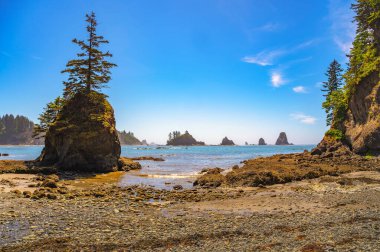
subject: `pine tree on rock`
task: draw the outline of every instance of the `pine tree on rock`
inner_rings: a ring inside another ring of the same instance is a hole
[[[35,138],[39,138],[44,137],[49,128],[52,123],[54,123],[60,110],[61,110],[64,104],[64,99],[60,97],[58,97],[52,102],[48,103],[44,109],[43,113],[39,115],[39,124],[34,125],[33,136]]]
[[[323,82],[323,87],[322,91],[327,93],[324,96],[326,97],[332,93],[332,92],[337,90],[342,87],[343,83],[343,75],[342,77],[343,70],[339,62],[334,59],[330,64],[326,73],[325,74],[328,78],[327,82]]]
[[[69,98],[79,92],[85,92],[89,93],[92,89],[98,91],[103,88],[104,88],[111,78],[109,70],[117,65],[106,60],[106,58],[112,57],[111,52],[102,52],[99,47],[103,44],[108,44],[110,41],[105,40],[104,37],[96,34],[96,30],[97,24],[94,12],[86,15],[86,22],[88,23],[87,30],[88,36],[87,41],[75,39],[72,42],[76,44],[80,47],[82,52],[78,53],[78,59],[71,60],[66,64],[66,68],[61,73],[68,73],[69,77],[67,81],[64,82],[65,87],[64,92],[64,97]]]
[[[326,82],[323,82],[323,87],[322,91],[326,93],[325,95],[326,99],[322,106],[325,110],[327,115],[326,123],[328,127],[333,124],[334,118],[334,114],[338,113],[344,113],[343,109],[341,108],[337,111],[337,107],[340,107],[341,100],[343,99],[343,91],[341,90],[343,85],[343,76],[342,74],[343,70],[339,62],[334,59],[330,64],[327,71],[325,75],[329,78]]]

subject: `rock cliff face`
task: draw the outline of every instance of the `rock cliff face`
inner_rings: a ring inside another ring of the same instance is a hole
[[[267,145],[264,139],[262,138],[260,138],[258,144],[259,145]]]
[[[168,141],[167,145],[180,146],[186,146],[201,145],[205,145],[205,143],[204,142],[200,142],[196,141],[194,137],[186,131],[185,134],[183,134],[175,138]]]
[[[58,115],[56,122],[50,126],[45,139],[45,146],[38,160],[41,165],[53,165],[64,170],[105,172],[117,170],[121,150],[120,144],[115,126],[114,112],[112,107],[102,94],[93,91],[87,94],[78,93],[71,99],[67,103],[62,109]]]
[[[355,91],[351,97],[349,104],[349,109],[347,114],[347,118],[345,122],[345,139],[351,147],[353,152],[360,154],[364,154],[368,152],[380,152],[380,76],[380,71],[376,71],[365,78],[355,87]]]
[[[281,132],[276,142],[276,145],[289,145],[289,143],[287,139],[286,133],[285,132]]]
[[[224,138],[223,139],[220,145],[235,145],[234,142],[226,137]]]

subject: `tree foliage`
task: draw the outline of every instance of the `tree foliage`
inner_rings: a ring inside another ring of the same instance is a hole
[[[80,92],[89,95],[92,90],[98,91],[102,88],[107,86],[105,84],[109,82],[111,78],[110,73],[111,75],[110,69],[117,65],[107,61],[105,58],[112,57],[112,53],[100,51],[100,45],[109,43],[103,36],[96,35],[96,30],[97,24],[95,15],[93,12],[86,15],[87,29],[88,36],[87,41],[75,39],[72,42],[80,46],[81,52],[77,54],[77,59],[70,60],[66,65],[66,68],[61,72],[69,75],[67,80],[62,83],[65,85],[63,96],[57,98],[52,102],[48,103],[39,117],[39,124],[35,125],[34,130],[34,137],[39,138],[44,136],[51,125],[55,122],[60,111],[67,102],[69,100],[76,94]],[[105,94],[99,94],[103,96]]]
[[[48,129],[55,121],[59,112],[62,108],[65,102],[63,98],[59,97],[58,97],[52,102],[48,103],[44,109],[43,113],[41,113],[38,119],[39,119],[39,124],[36,124],[34,127],[33,137],[38,138],[44,137]]]
[[[343,83],[343,75],[342,77],[343,70],[340,64],[337,60],[334,59],[330,64],[326,73],[324,74],[328,77],[328,81],[323,82],[323,87],[322,91],[326,93],[324,96],[326,96],[326,97],[332,93],[332,92],[337,90],[342,87]]]
[[[344,77],[345,77],[347,85],[347,91],[351,94],[353,93],[357,84],[359,84],[362,79],[368,76],[373,72],[377,71],[380,67],[380,57],[379,53],[380,49],[380,0],[357,0],[357,3],[352,5],[353,10],[356,12],[355,20],[357,24],[356,36],[351,50],[349,56],[348,70]]]
[[[10,114],[6,114],[0,118],[0,144],[29,144],[33,141],[31,137],[33,129],[34,123],[26,117],[17,115],[17,116]]]
[[[110,41],[105,40],[104,37],[96,34],[96,30],[97,24],[95,15],[93,12],[86,15],[86,22],[88,23],[87,30],[88,36],[87,41],[75,39],[72,42],[80,46],[81,52],[77,54],[78,59],[71,60],[66,64],[66,68],[61,72],[69,74],[68,80],[64,82],[65,87],[64,92],[64,97],[70,97],[78,92],[95,90],[99,91],[100,89],[104,88],[111,78],[110,73],[111,75],[110,69],[117,65],[108,61],[105,59],[113,56],[110,52],[102,52],[99,47],[103,44],[108,44]]]
[[[323,87],[322,91],[325,92],[326,101],[321,105],[325,109],[327,116],[326,122],[327,126],[331,126],[334,120],[336,124],[341,121],[339,118],[344,118],[345,110],[346,109],[344,105],[345,101],[345,95],[342,89],[343,85],[343,79],[342,74],[343,70],[339,62],[334,59],[330,64],[327,71],[325,75],[329,78],[326,82],[323,82]]]

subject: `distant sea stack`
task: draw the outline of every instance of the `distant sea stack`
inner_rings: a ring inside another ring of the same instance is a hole
[[[260,138],[258,144],[259,145],[267,145],[264,139],[262,138]]]
[[[235,145],[234,142],[226,137],[224,138],[223,139],[220,145],[231,145],[229,146],[234,145]]]
[[[194,137],[187,131],[186,130],[185,134],[182,134],[178,131],[174,131],[174,132],[169,134],[169,140],[167,141],[167,145],[180,146],[188,146],[201,145],[205,145],[205,143],[203,142],[196,141]]]
[[[45,146],[38,160],[39,160],[41,165],[55,166],[63,170],[86,171],[108,172],[117,170],[121,151],[120,144],[115,125],[114,110],[103,94],[93,91],[88,93],[80,92],[74,95],[63,107],[57,116],[56,120],[49,128],[46,134],[45,141]]]
[[[276,145],[290,145],[287,139],[286,133],[285,132],[281,132],[276,142]]]
[[[119,132],[118,130],[117,134],[118,133],[119,140],[121,145],[143,145],[141,141],[140,143],[140,140],[136,138],[132,132],[128,132],[128,133],[125,131]]]

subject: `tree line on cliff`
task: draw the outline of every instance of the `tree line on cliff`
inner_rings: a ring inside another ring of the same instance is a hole
[[[380,0],[357,0],[355,4],[352,4],[352,8],[356,14],[354,20],[357,26],[356,35],[351,49],[348,55],[349,61],[345,72],[340,64],[335,60],[331,63],[326,73],[328,80],[324,83],[322,91],[324,91],[326,99],[322,105],[327,114],[327,124],[331,128],[326,132],[324,141],[320,142],[320,147],[318,153],[325,152],[327,147],[325,147],[334,143],[327,144],[330,140],[341,142],[355,152],[365,154],[371,152],[380,152],[380,92],[378,91],[380,87]]]
[[[24,116],[18,115],[15,116],[11,114],[6,114],[0,118],[0,144],[5,145],[16,145],[25,144],[23,145],[32,144],[42,144],[42,141],[33,138],[33,133],[34,123]]]

